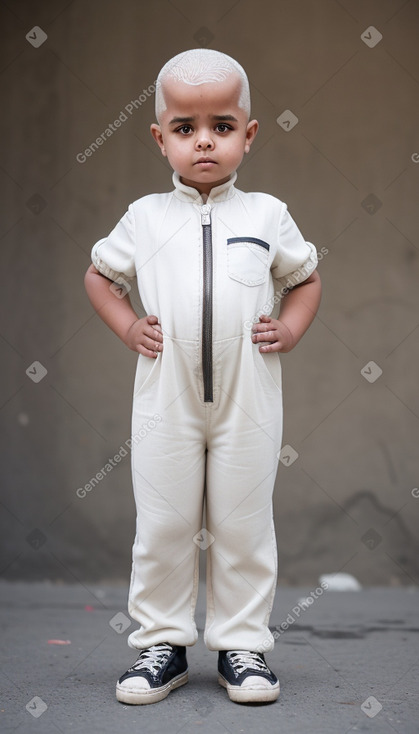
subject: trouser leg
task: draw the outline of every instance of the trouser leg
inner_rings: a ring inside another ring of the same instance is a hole
[[[209,453],[207,475],[207,528],[214,539],[208,549],[207,589],[208,593],[207,623],[205,633],[205,643],[212,650],[228,649],[269,650],[273,645],[273,639],[268,626],[276,586],[277,570],[277,552],[272,513],[272,493],[276,470],[276,463],[260,472],[249,472],[249,466],[243,471],[236,464],[234,472],[228,472],[222,459]],[[224,497],[223,510],[219,509],[218,497]]]
[[[183,384],[169,394],[162,393],[156,380],[154,386],[142,392],[134,407],[133,434],[147,419],[147,415],[159,414],[160,420],[142,441],[133,448],[132,469],[137,518],[128,609],[130,614],[141,626],[128,636],[128,644],[134,648],[142,648],[165,641],[175,645],[193,645],[198,638],[194,617],[198,585],[199,546],[194,537],[201,530],[205,467],[205,441],[188,389],[183,393]],[[160,376],[159,384],[166,389],[169,382]],[[184,420],[188,414],[191,420]]]
[[[194,617],[198,579],[198,559],[199,547],[193,539],[202,526],[202,489],[204,481],[204,450],[198,446],[186,445],[181,437],[162,435],[165,431],[159,431],[159,436],[149,436],[147,443],[148,455],[140,457],[134,463],[134,477],[137,512],[137,523],[129,598],[129,613],[142,627],[129,636],[129,644],[134,647],[142,648],[165,641],[178,645],[190,645],[196,643],[197,633]]]
[[[273,648],[274,640],[268,626],[277,583],[277,552],[272,509],[272,495],[277,470],[282,431],[282,396],[263,367],[261,381],[254,376],[255,396],[259,401],[238,393],[224,394],[224,406],[220,402],[220,418],[208,447],[207,466],[207,527],[214,539],[207,552],[207,617],[204,639],[209,650],[242,649],[267,651]]]

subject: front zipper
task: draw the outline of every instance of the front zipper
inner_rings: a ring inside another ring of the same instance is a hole
[[[201,205],[201,218],[203,241],[203,297],[202,320],[202,361],[204,392],[204,402],[213,402],[213,377],[212,344],[213,294],[213,268],[212,245],[211,216],[210,217],[211,207],[207,204]]]

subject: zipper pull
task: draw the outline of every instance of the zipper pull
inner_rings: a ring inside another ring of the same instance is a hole
[[[210,217],[211,207],[211,206],[207,204],[203,204],[201,207],[201,224],[204,225],[210,225],[211,221]]]

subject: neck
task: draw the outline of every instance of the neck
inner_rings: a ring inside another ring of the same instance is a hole
[[[231,177],[231,173],[230,175],[221,180],[215,182],[211,184],[206,184],[204,183],[200,184],[181,177],[180,178],[181,183],[185,184],[185,185],[196,189],[205,201],[210,194],[212,189],[222,185],[227,182]]]

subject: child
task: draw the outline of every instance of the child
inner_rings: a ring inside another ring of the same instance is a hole
[[[112,232],[93,247],[92,264],[86,274],[86,290],[97,313],[130,349],[139,353],[134,389],[132,431],[135,437],[146,423],[151,428],[141,442],[133,443],[132,468],[137,520],[129,598],[129,613],[141,626],[128,637],[128,644],[140,652],[137,661],[117,682],[117,699],[128,704],[146,704],[161,700],[188,680],[185,647],[197,642],[194,614],[197,594],[199,546],[207,546],[207,612],[204,640],[209,650],[218,651],[218,682],[226,688],[232,702],[273,702],[279,695],[279,681],[266,664],[263,652],[273,649],[274,640],[268,626],[276,585],[277,555],[272,513],[272,495],[282,437],[281,369],[278,352],[290,352],[313,321],[321,297],[315,246],[305,242],[284,203],[265,193],[243,193],[235,188],[236,171],[255,138],[259,122],[250,119],[249,82],[240,64],[224,54],[210,49],[195,49],[175,56],[160,71],[156,91],[156,124],[151,125],[151,134],[174,171],[172,193],[147,195],[133,203]],[[126,295],[122,298],[110,281],[128,282],[136,276],[146,317],[139,319]],[[273,307],[281,301],[280,318],[272,318]],[[201,530],[205,495],[206,531]]]

